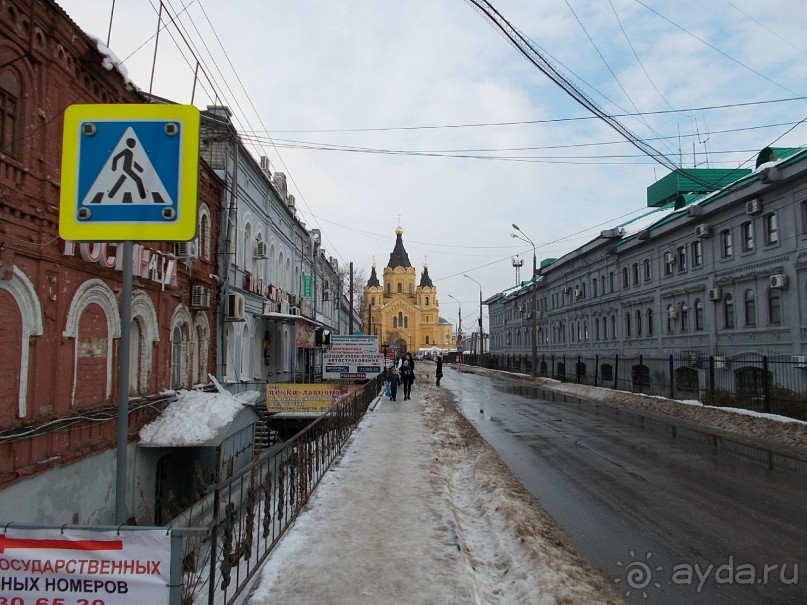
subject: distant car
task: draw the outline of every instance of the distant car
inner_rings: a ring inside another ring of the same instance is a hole
[[[414,355],[414,360],[419,361],[423,360],[424,359],[424,355],[422,353],[418,353]]]

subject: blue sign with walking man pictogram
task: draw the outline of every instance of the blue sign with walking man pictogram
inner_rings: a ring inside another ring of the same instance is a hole
[[[60,234],[63,238],[78,241],[112,241],[121,240],[144,241],[187,241],[195,237],[197,200],[199,111],[193,106],[145,104],[141,105],[74,105],[67,109],[65,121],[60,220]]]

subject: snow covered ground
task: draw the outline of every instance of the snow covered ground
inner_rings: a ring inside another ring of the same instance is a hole
[[[557,526],[513,477],[494,452],[454,408],[446,391],[417,382],[410,401],[380,401],[359,425],[341,457],[323,479],[303,513],[267,560],[249,604],[367,605],[394,604],[405,605],[603,603],[619,602],[608,581],[577,554]]]
[[[300,517],[267,560],[249,600],[249,605],[285,604],[327,605],[418,605],[479,604],[516,605],[621,603],[612,583],[578,555],[558,526],[523,488],[472,426],[454,409],[447,391],[418,381],[410,401],[380,401],[361,422],[342,454],[322,481]],[[776,417],[707,407],[693,402],[679,402],[542,379],[539,386],[565,391],[613,405],[623,405],[675,416],[751,439],[781,444],[785,447],[807,447],[807,423]],[[490,372],[466,366],[465,371]]]

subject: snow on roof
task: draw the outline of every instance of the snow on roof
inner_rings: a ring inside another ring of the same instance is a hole
[[[228,394],[180,390],[175,401],[166,408],[159,418],[143,427],[140,432],[140,444],[151,446],[178,446],[199,445],[217,436],[220,430],[228,426],[245,404]]]
[[[99,53],[103,55],[102,66],[107,70],[115,69],[119,72],[123,79],[125,84],[132,85],[132,82],[129,76],[127,68],[123,65],[123,61],[120,60],[114,52],[105,45],[105,43],[95,36],[88,34],[88,37],[94,42]]]

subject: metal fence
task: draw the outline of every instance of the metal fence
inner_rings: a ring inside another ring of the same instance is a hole
[[[777,414],[807,421],[807,362],[803,357],[787,355],[744,354],[732,357],[706,356],[693,352],[663,357],[629,356],[590,356],[542,355],[538,357],[537,375],[564,381],[661,396],[682,400],[695,400],[715,406],[734,407]],[[532,373],[531,360],[519,356],[465,355],[463,361],[472,365],[528,374]]]
[[[203,535],[190,535],[182,542],[182,605],[201,604],[235,604],[260,566],[305,505],[317,485],[383,386],[383,382],[379,376],[360,389],[344,396],[329,410],[289,440],[267,449],[253,462],[212,487],[207,496],[195,505],[196,512],[190,511],[183,517],[209,529]]]

